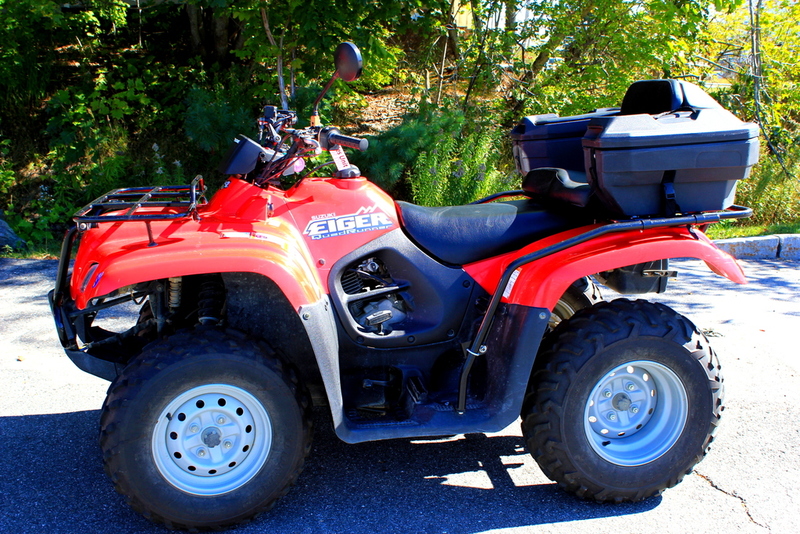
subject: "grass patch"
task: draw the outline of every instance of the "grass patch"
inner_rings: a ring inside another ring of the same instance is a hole
[[[0,247],[0,258],[21,259],[58,259],[60,255],[60,243],[50,243],[46,245],[42,245],[20,250],[15,250],[10,247]]]
[[[724,239],[731,238],[761,236],[779,234],[800,234],[800,221],[792,223],[768,225],[749,225],[733,222],[725,222],[712,225],[706,233],[712,239]]]

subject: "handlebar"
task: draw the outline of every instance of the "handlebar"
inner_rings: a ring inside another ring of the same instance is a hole
[[[278,110],[275,106],[266,106],[263,115],[259,120],[262,143],[251,142],[259,148],[245,163],[249,170],[243,174],[249,174],[256,171],[249,180],[259,187],[279,186],[282,177],[297,173],[305,167],[304,158],[320,154],[322,150],[329,151],[335,160],[324,165],[336,162],[338,172],[336,178],[347,178],[360,176],[360,171],[349,163],[345,154],[339,147],[346,147],[362,151],[367,151],[369,144],[368,140],[345,135],[333,126],[323,128],[312,126],[302,129],[295,129],[286,126],[291,126],[296,118],[294,111]],[[280,135],[292,137],[292,144],[284,144],[288,139]],[[348,171],[346,176],[341,174],[344,170]]]
[[[361,151],[367,151],[369,144],[368,140],[345,135],[341,134],[337,128],[331,127],[323,129],[320,133],[320,143],[323,149],[328,150],[336,145],[339,145]]]
[[[337,134],[333,134],[328,137],[330,143],[343,146],[361,151],[365,151],[368,149],[369,143],[367,139],[361,139],[345,135]]]

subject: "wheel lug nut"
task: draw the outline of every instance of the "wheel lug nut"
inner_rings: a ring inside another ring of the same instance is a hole
[[[233,445],[231,441],[226,441],[223,443],[223,447],[226,449],[231,449]]]
[[[225,422],[225,418],[223,416],[219,416],[221,417],[218,417],[217,422],[219,425],[223,425]]]
[[[635,385],[634,384],[629,382],[626,386],[626,388],[628,391],[632,391],[635,389]]]
[[[602,394],[605,398],[609,398],[612,396],[612,392],[608,389],[605,389]]]
[[[195,424],[192,424],[189,429],[191,433],[197,433],[199,430],[199,426]]]
[[[199,449],[198,449],[196,453],[198,457],[202,457],[201,458],[205,457],[206,453],[205,449],[201,448]]]
[[[608,419],[612,421],[616,421],[617,417],[616,413],[612,412],[610,412],[607,416]]]
[[[639,407],[634,405],[630,409],[631,413],[636,414],[639,412]]]

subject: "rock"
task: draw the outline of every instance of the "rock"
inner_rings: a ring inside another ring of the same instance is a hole
[[[20,249],[26,247],[26,242],[18,237],[7,223],[0,218],[0,250],[7,245],[13,249]]]
[[[783,259],[800,260],[800,235],[796,234],[783,234],[778,235],[780,242],[779,257]]]
[[[776,236],[755,236],[757,237],[735,238],[714,241],[717,247],[730,254],[738,259],[776,259],[778,256],[778,250],[780,239]]]

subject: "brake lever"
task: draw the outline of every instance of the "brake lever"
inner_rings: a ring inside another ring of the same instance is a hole
[[[306,145],[312,148],[315,156],[317,156],[321,154],[323,150],[320,144],[316,139],[302,138]]]
[[[297,143],[301,142],[312,150],[315,156],[320,155],[323,151],[320,143],[316,138],[316,133],[310,128],[302,130],[290,129],[284,129],[284,131],[292,136]]]

